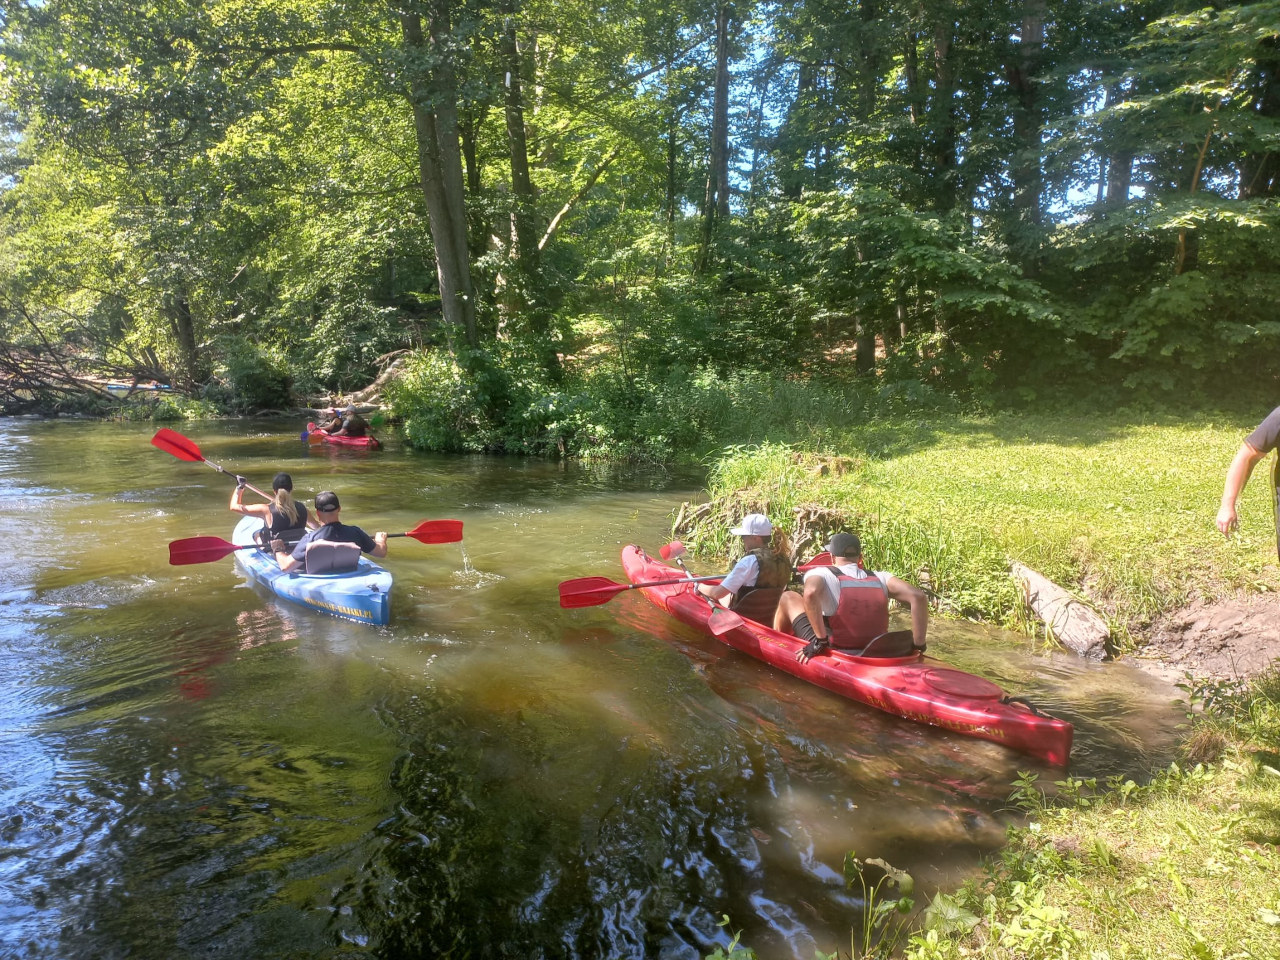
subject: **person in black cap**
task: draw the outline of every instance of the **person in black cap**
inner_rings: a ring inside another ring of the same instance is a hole
[[[340,523],[340,504],[337,494],[332,491],[321,491],[315,498],[314,504],[319,527],[309,532],[289,551],[282,540],[273,540],[271,546],[281,569],[288,572],[304,564],[308,544],[317,541],[357,544],[363,552],[377,558],[385,557],[387,553],[387,533],[379,531],[371,537],[360,527]]]
[[[924,648],[928,621],[928,602],[924,591],[886,572],[867,572],[862,565],[862,548],[858,536],[840,532],[832,537],[826,548],[833,565],[814,568],[806,572],[802,594],[791,592],[784,594],[777,607],[773,626],[778,632],[791,633],[808,642],[795,656],[802,664],[830,646],[863,650],[875,639],[888,632],[888,600],[892,598],[909,607],[911,611],[913,646]]]
[[[273,539],[280,539],[294,543],[304,535],[306,528],[316,526],[304,505],[296,502],[292,496],[293,483],[289,473],[279,472],[273,480],[274,501],[263,504],[243,504],[242,499],[247,482],[243,476],[236,475],[237,484],[231,495],[229,509],[233,512],[262,519],[264,524],[260,542],[264,543]]]

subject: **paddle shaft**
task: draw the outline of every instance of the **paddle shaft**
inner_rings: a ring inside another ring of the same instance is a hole
[[[709,623],[713,634],[719,634],[743,625],[744,621],[741,616],[702,593],[695,587],[692,594],[701,598],[711,607],[712,613]],[[686,573],[685,581],[696,582],[707,578],[695,578],[691,571],[686,566],[681,555],[677,554],[674,558],[676,562]],[[718,613],[723,615],[717,625],[715,618]]]
[[[152,444],[182,460],[203,462],[218,472],[228,476],[234,481],[237,475],[227,471],[220,465],[204,457],[196,444],[188,438],[168,428],[161,428],[152,439]],[[246,487],[267,501],[273,501],[275,496],[267,494],[253,485],[246,483]]]

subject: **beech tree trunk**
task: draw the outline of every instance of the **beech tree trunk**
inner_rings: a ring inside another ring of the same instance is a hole
[[[449,31],[449,0],[438,0],[426,7],[428,18],[425,32],[422,16],[417,6],[400,10],[400,20],[405,46],[423,56],[431,52],[436,65],[428,71],[412,70],[409,76],[409,92],[413,115],[421,185],[428,210],[429,225],[435,252],[444,319],[453,333],[453,349],[478,346],[474,289],[470,272],[455,76],[446,56],[441,55],[442,42]]]
[[[699,272],[705,272],[710,262],[715,226],[718,221],[728,217],[728,112],[729,84],[728,53],[730,14],[729,5],[721,3],[716,9],[716,63],[709,165],[702,221],[698,267]]]

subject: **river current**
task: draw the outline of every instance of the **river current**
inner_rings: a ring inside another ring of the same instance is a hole
[[[1037,773],[1046,785],[1066,774],[998,746],[892,718],[795,680],[682,626],[630,591],[598,607],[560,610],[556,583],[585,575],[623,580],[618,553],[629,542],[656,552],[681,501],[699,496],[698,478],[653,468],[588,466],[517,458],[425,456],[389,440],[382,452],[307,447],[290,421],[242,421],[176,425],[210,459],[267,490],[276,470],[290,471],[299,497],[339,491],[344,521],[396,533],[427,519],[462,519],[462,545],[393,540],[386,566],[395,574],[391,625],[381,629],[286,605],[247,583],[232,560],[170,567],[166,544],[183,537],[232,534],[229,477],[151,446],[152,424],[0,420],[0,531],[11,550],[0,577],[0,956],[45,958],[342,957],[700,958],[739,931],[760,957],[810,960],[816,950],[847,952],[861,902],[841,876],[845,854],[881,858],[912,874],[923,895],[973,876],[1016,817],[1006,801],[1019,770]],[[976,624],[934,619],[929,653],[994,681],[1075,724],[1074,777],[1140,776],[1169,761],[1183,712],[1175,689],[1118,664],[1091,664]]]

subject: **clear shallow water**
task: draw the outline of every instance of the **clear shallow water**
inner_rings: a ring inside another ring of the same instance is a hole
[[[1003,841],[1009,783],[1020,769],[1063,776],[1000,747],[896,720],[784,676],[678,624],[632,593],[595,608],[560,610],[555,584],[577,576],[622,577],[617,555],[631,541],[653,549],[668,539],[671,511],[697,492],[696,480],[657,470],[589,467],[505,458],[423,456],[388,442],[386,451],[307,450],[290,421],[178,425],[208,456],[266,490],[276,469],[292,472],[299,495],[337,489],[346,521],[398,533],[425,519],[463,519],[464,545],[394,540],[386,564],[396,576],[391,626],[374,629],[287,606],[247,585],[231,561],[171,568],[167,542],[194,535],[231,536],[230,481],[203,464],[181,462],[150,445],[151,425],[0,421],[0,533],[14,547],[0,577],[0,957],[700,957],[728,938],[715,923],[726,913],[762,958],[811,958],[815,950],[846,949],[859,904],[840,881],[844,853],[881,857],[913,873],[926,890],[957,882]],[[933,621],[930,653],[995,681],[1076,724],[1074,776],[1138,775],[1168,761],[1182,712],[1173,689],[1129,668],[1036,652],[1021,639],[966,623]]]

